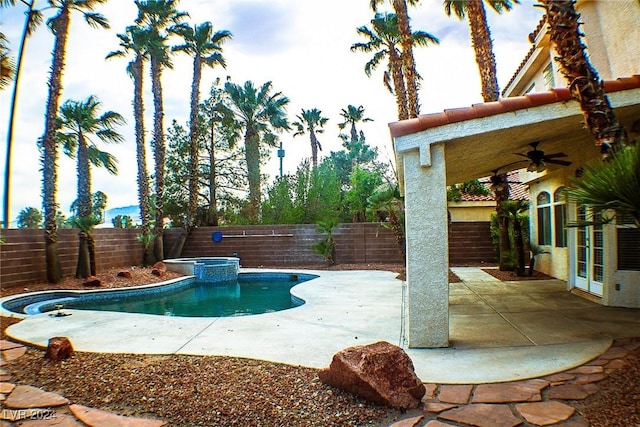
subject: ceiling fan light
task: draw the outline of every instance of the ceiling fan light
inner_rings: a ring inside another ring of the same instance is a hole
[[[546,166],[544,162],[541,161],[538,165],[537,163],[537,170],[535,170],[539,173],[544,172],[546,170]]]

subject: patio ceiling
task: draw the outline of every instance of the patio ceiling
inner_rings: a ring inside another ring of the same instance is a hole
[[[571,99],[567,89],[555,89],[551,91],[512,98],[505,98],[496,102],[475,105],[469,108],[456,109],[390,124],[392,135],[395,139],[399,174],[402,181],[402,152],[419,149],[423,167],[430,163],[429,145],[440,143],[445,143],[446,179],[448,185],[464,182],[470,179],[491,175],[493,170],[499,169],[500,173],[528,166],[525,158],[514,153],[525,153],[531,150],[530,142],[540,141],[539,149],[548,154],[559,152],[567,154],[566,160],[574,163],[568,167],[574,170],[586,161],[599,156],[599,148],[594,145],[591,135],[583,126],[583,117],[577,102]],[[620,120],[629,128],[634,121],[640,119],[640,75],[607,83],[608,97]],[[548,173],[563,166],[547,164]]]

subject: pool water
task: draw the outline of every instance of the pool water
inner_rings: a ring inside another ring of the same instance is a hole
[[[13,310],[29,312],[30,307],[37,312],[53,311],[62,304],[62,309],[74,309],[139,313],[170,316],[197,317],[227,317],[259,314],[289,309],[304,304],[303,300],[292,295],[290,291],[293,286],[318,276],[303,274],[267,274],[263,275],[259,274],[240,274],[237,281],[221,283],[206,283],[188,279],[173,285],[148,289],[114,291],[116,292],[94,292],[83,295],[72,295],[68,293],[55,293],[45,296],[37,296],[32,300],[22,302]]]
[[[140,295],[104,300],[80,300],[64,304],[64,308],[123,312],[192,317],[223,317],[256,314],[284,310],[301,305],[304,302],[292,296],[289,290],[299,282],[293,281],[268,281],[256,280],[213,284],[209,283],[195,282],[191,285],[171,292],[149,296]]]

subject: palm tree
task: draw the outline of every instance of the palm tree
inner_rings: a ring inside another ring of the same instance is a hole
[[[151,211],[149,189],[149,178],[146,166],[146,157],[143,86],[144,63],[148,56],[146,51],[148,31],[135,26],[129,26],[124,34],[117,35],[120,40],[121,50],[110,52],[106,58],[124,57],[130,53],[134,55],[133,60],[127,65],[127,71],[133,81],[134,88],[133,103],[135,127],[137,170],[138,198],[143,241],[150,240]],[[143,255],[143,266],[153,264],[153,258],[149,245],[145,245]]]
[[[81,231],[79,235],[79,252],[76,276],[84,278],[96,274],[95,267],[95,259],[91,234],[91,228],[98,223],[99,219],[92,216],[91,170],[90,164],[99,167],[103,167],[113,174],[117,174],[116,159],[108,153],[99,150],[91,137],[95,136],[103,142],[116,143],[124,140],[122,136],[114,130],[115,126],[124,124],[124,118],[115,112],[109,111],[97,116],[101,104],[93,95],[83,101],[68,100],[60,108],[60,112],[57,122],[58,129],[56,138],[68,156],[77,159],[77,199],[78,203],[77,218]]]
[[[523,276],[525,271],[524,248],[524,241],[520,219],[520,215],[527,212],[528,208],[528,202],[520,200],[506,200],[501,203],[501,212],[504,216],[507,222],[512,224],[513,228],[513,236],[515,247],[515,270],[517,276]]]
[[[136,0],[135,3],[138,8],[137,24],[142,25],[146,33],[146,49],[150,57],[150,71],[152,83],[153,101],[154,105],[153,136],[155,183],[155,195],[154,254],[156,260],[164,259],[163,233],[164,209],[164,173],[166,152],[164,130],[164,115],[163,94],[161,78],[163,67],[172,67],[170,59],[170,50],[167,44],[168,37],[166,33],[168,28],[178,24],[187,14],[176,9],[177,0]]]
[[[540,0],[546,11],[546,18],[550,28],[550,37],[558,55],[557,59],[568,82],[572,95],[579,103],[585,119],[586,126],[594,137],[596,145],[600,146],[603,154],[608,155],[626,145],[626,132],[617,117],[604,91],[602,82],[597,72],[589,61],[585,46],[582,42],[582,37],[580,17],[575,8],[575,0]]]
[[[640,229],[640,147],[636,144],[614,151],[606,162],[595,160],[583,166],[580,177],[570,178],[571,184],[566,192],[568,199],[580,206],[588,206],[599,217],[605,218],[606,211],[614,211],[619,220],[626,218],[634,219],[636,227]]]
[[[138,8],[137,24],[142,26],[142,30],[145,34],[146,51],[150,58],[150,72],[152,83],[153,102],[154,106],[153,137],[152,141],[154,158],[155,192],[155,215],[153,235],[141,235],[140,239],[144,244],[147,253],[153,243],[153,252],[155,260],[164,260],[163,230],[164,222],[165,160],[166,156],[164,128],[164,112],[162,82],[161,80],[163,67],[172,68],[170,57],[170,50],[167,44],[168,37],[167,33],[169,28],[180,23],[188,14],[176,10],[177,0],[136,0],[135,3]]]
[[[309,133],[312,155],[312,162],[313,168],[316,168],[318,163],[318,150],[322,151],[321,145],[317,138],[317,134],[325,132],[322,128],[328,120],[328,118],[322,116],[322,112],[318,108],[313,108],[308,110],[302,109],[301,114],[296,116],[297,120],[291,124],[297,129],[293,135],[294,136],[304,135],[307,131]]]
[[[356,43],[351,46],[351,51],[361,51],[367,53],[373,52],[374,56],[365,66],[365,73],[369,76],[386,57],[387,61],[387,71],[384,75],[384,82],[390,92],[395,93],[399,120],[408,119],[411,115],[410,104],[407,91],[407,77],[403,69],[402,54],[400,47],[401,37],[398,31],[398,19],[396,15],[391,13],[377,13],[371,21],[372,27],[362,26],[357,29],[357,33],[366,38],[367,42]],[[434,36],[423,31],[414,31],[412,35],[412,45],[426,46],[430,43],[438,44],[439,40]],[[414,72],[415,79],[420,78]]]
[[[418,84],[419,76],[416,70],[415,61],[413,54],[413,46],[415,42],[410,25],[407,7],[407,3],[413,6],[418,4],[420,0],[388,0],[392,5],[397,17],[397,28],[400,38],[402,49],[401,60],[402,58],[402,69],[407,90],[407,96],[409,117],[412,118],[418,117],[419,113]],[[370,6],[375,13],[377,10],[377,6],[386,0],[370,0]]]
[[[32,207],[26,207],[19,213],[18,218],[18,228],[31,228],[29,229],[41,228],[44,217],[40,210],[36,208]]]
[[[501,13],[505,10],[509,11],[513,7],[512,0],[444,0],[445,11],[450,17],[453,12],[460,19],[468,18],[472,42],[481,79],[481,92],[485,103],[499,100],[499,88],[497,80],[497,73],[492,41],[483,1],[488,3],[496,12]],[[499,266],[500,270],[506,270],[508,261],[506,257],[510,252],[510,248],[508,232],[508,217],[502,210],[503,203],[509,199],[509,191],[507,173],[496,176],[504,185],[494,187],[494,196],[496,200],[496,210],[499,226],[500,239]],[[513,0],[513,3],[519,3],[519,0]]]
[[[42,138],[43,164],[43,200],[45,220],[45,244],[47,271],[47,280],[52,283],[58,283],[62,277],[57,245],[58,240],[56,218],[58,207],[56,199],[57,187],[57,168],[58,150],[56,137],[57,125],[56,120],[62,88],[62,78],[65,64],[66,48],[70,24],[70,16],[74,10],[82,13],[88,24],[94,27],[110,28],[107,21],[101,14],[92,12],[93,8],[107,0],[50,0],[51,5],[58,13],[47,21],[55,37],[52,59],[51,72],[48,84],[49,89],[46,109],[44,134]]]
[[[17,102],[18,89],[22,66],[22,61],[27,39],[35,30],[38,25],[42,22],[42,16],[40,12],[34,9],[35,5],[35,0],[31,0],[28,4],[25,0],[21,0],[27,7],[25,21],[16,63],[14,73],[12,70],[13,82],[14,82],[9,115],[9,122],[7,134],[7,145],[5,163],[4,202],[3,207],[4,227],[8,229],[10,221],[11,160],[12,156],[13,132],[15,117],[15,110]],[[0,7],[11,6],[15,5],[15,0],[0,0]],[[6,67],[3,63],[2,67]]]
[[[261,201],[260,144],[265,143],[271,146],[275,146],[276,138],[275,131],[290,129],[286,116],[286,106],[290,100],[280,92],[272,93],[272,82],[267,82],[257,89],[251,81],[246,81],[242,86],[229,82],[225,82],[225,90],[229,97],[231,111],[244,131],[245,157],[247,165],[247,177],[249,184],[249,209],[248,216],[251,223],[256,223],[259,218]]]
[[[484,102],[498,101],[499,95],[499,88],[496,73],[496,64],[490,30],[487,22],[486,11],[484,6],[484,2],[490,5],[496,12],[500,14],[504,11],[509,11],[513,8],[513,3],[519,3],[519,0],[445,0],[444,5],[446,14],[450,16],[454,14],[461,20],[467,17],[469,25],[472,45],[476,55],[476,60],[479,70],[481,79],[482,95]]]
[[[212,22],[206,22],[192,27],[185,25],[178,25],[172,31],[184,39],[184,44],[173,47],[173,51],[181,51],[193,56],[193,77],[191,90],[190,131],[189,206],[184,232],[177,241],[177,245],[169,257],[179,257],[188,234],[194,226],[198,203],[198,175],[199,157],[198,148],[199,128],[198,124],[200,95],[200,85],[202,70],[204,65],[213,68],[216,64],[226,68],[226,63],[222,53],[222,44],[231,37],[231,33],[226,30],[214,32]]]
[[[351,143],[358,141],[358,132],[356,127],[356,123],[361,122],[366,122],[373,121],[373,119],[364,116],[364,107],[361,105],[357,107],[350,104],[346,109],[342,109],[340,114],[344,120],[344,121],[338,124],[340,130],[344,129],[349,124],[350,128]]]
[[[15,66],[13,60],[9,54],[10,50],[7,44],[7,40],[5,35],[0,31],[0,90],[4,90],[9,84],[12,80],[15,73]]]

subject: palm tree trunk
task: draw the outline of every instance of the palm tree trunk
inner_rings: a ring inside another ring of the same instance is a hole
[[[476,56],[476,60],[480,73],[482,88],[482,95],[484,102],[498,101],[499,97],[499,90],[496,73],[496,65],[490,31],[487,23],[486,12],[483,4],[483,0],[467,0],[466,4],[470,29],[472,44]]]
[[[402,68],[402,64],[401,60],[395,52],[390,52],[390,64],[396,99],[398,115],[398,120],[405,120],[409,118],[407,94]]]
[[[499,270],[503,271],[507,270],[508,259],[511,249],[508,228],[509,221],[503,208],[502,204],[509,199],[509,188],[507,178],[507,174],[498,175],[504,184],[503,188],[494,190],[494,196],[496,203],[496,212],[499,229],[499,252],[498,256],[499,262]]]
[[[198,202],[198,167],[199,163],[198,140],[198,116],[199,88],[201,77],[201,59],[197,54],[194,58],[193,69],[193,79],[191,91],[190,132],[190,157],[189,180],[189,217],[186,225],[189,233],[195,224]]]
[[[581,39],[580,24],[580,16],[575,9],[575,0],[540,0],[546,11],[547,19],[550,29],[550,38],[554,44],[563,73],[569,83],[572,95],[579,103],[584,116],[586,125],[593,136],[597,146],[601,147],[604,155],[623,146],[626,142],[626,133],[619,121],[606,95],[601,81],[597,72],[591,64],[586,53],[586,49]]]
[[[163,105],[163,99],[161,79],[162,69],[158,59],[152,56],[151,59],[151,68],[152,88],[154,104],[154,121],[153,138],[155,170],[156,214],[154,228],[155,239],[154,240],[154,256],[157,261],[162,261],[164,258],[163,233],[164,209],[164,190],[165,184],[164,179],[165,157],[164,127],[163,120],[164,116]]]
[[[139,204],[140,216],[142,224],[142,229],[143,241],[147,241],[150,231],[149,181],[146,166],[146,155],[145,138],[144,115],[143,86],[143,56],[137,55],[135,60],[132,65],[132,73],[134,84],[134,111],[137,167],[138,200]],[[143,266],[153,264],[150,249],[147,245],[144,245],[143,260]]]
[[[87,219],[91,216],[92,210],[91,202],[90,171],[86,140],[81,133],[78,139],[77,166],[77,181],[78,217],[82,219]],[[75,277],[80,278],[85,278],[91,275],[95,275],[95,259],[92,259],[92,254],[96,251],[90,249],[92,245],[90,244],[91,238],[88,222],[83,221],[87,229],[80,230],[79,237],[78,260]]]
[[[17,102],[18,89],[21,72],[24,50],[29,33],[35,4],[35,0],[32,0],[28,6],[28,10],[24,25],[20,46],[18,51],[16,68],[9,115],[9,121],[7,135],[7,143],[5,163],[4,201],[3,210],[3,228],[9,228],[10,220],[10,207],[11,175],[12,141],[13,143],[13,128],[15,120],[15,110]]]
[[[50,283],[57,283],[63,278],[57,246],[58,240],[56,217],[58,206],[56,199],[57,187],[57,170],[58,148],[55,136],[56,128],[56,120],[62,88],[62,76],[64,71],[66,46],[70,21],[70,10],[66,1],[53,21],[55,38],[46,112],[45,130],[43,138],[43,199],[45,219],[45,235],[47,279]]]
[[[514,238],[516,249],[517,261],[516,272],[517,276],[523,276],[525,271],[524,248],[524,244],[521,225],[516,212],[512,218],[513,222]]]
[[[317,166],[318,162],[318,141],[316,136],[314,132],[310,130],[309,137],[310,135],[310,140],[312,152],[312,162],[314,170]]]
[[[406,0],[393,0],[393,5],[398,21],[398,25],[401,37],[402,52],[401,56],[402,60],[402,69],[404,76],[406,86],[408,106],[409,118],[414,118],[419,116],[419,108],[417,75],[413,53],[413,43],[412,34],[409,21]]]
[[[252,129],[248,125],[245,135],[245,157],[247,165],[247,176],[249,184],[249,200],[248,215],[250,223],[254,224],[258,222],[261,197],[260,172],[259,135]]]

